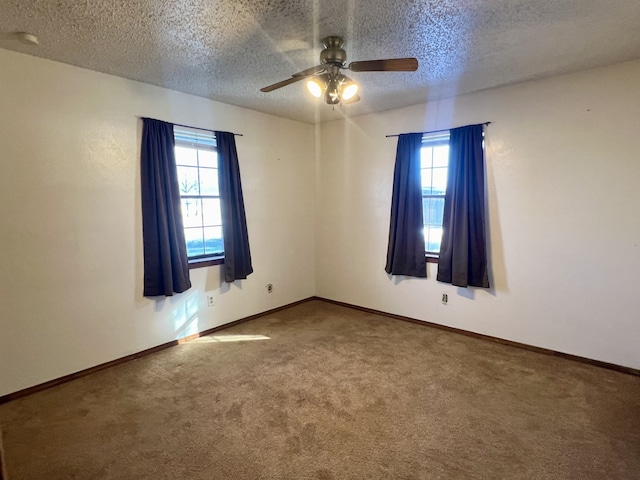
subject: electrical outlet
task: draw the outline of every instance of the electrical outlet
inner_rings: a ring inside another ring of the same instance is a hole
[[[272,293],[273,291],[273,285],[270,283],[266,285],[266,289],[268,293]]]
[[[207,296],[207,302],[209,307],[211,307],[215,306],[216,301],[215,296],[216,295],[210,294],[208,295]]]
[[[446,305],[448,302],[448,295],[446,294],[442,294],[442,303]]]

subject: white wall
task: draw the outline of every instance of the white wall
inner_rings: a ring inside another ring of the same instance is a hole
[[[462,97],[322,125],[318,140],[316,218],[316,292],[319,296],[625,366],[640,368],[640,213],[640,61],[636,61],[580,73],[496,89]],[[489,225],[492,289],[461,289],[435,281],[437,266],[429,264],[427,280],[390,277],[384,272],[396,138],[384,138],[388,134],[432,130],[488,121],[494,122],[487,128],[488,221]],[[449,305],[441,305],[441,294],[449,293]]]
[[[636,284],[640,263],[640,223],[636,210],[640,202],[640,62],[628,63],[314,127],[0,49],[0,396],[234,320],[315,295],[640,369],[640,296]],[[174,122],[244,133],[237,138],[255,273],[247,280],[228,285],[220,281],[220,266],[191,271],[193,289],[164,301],[142,298],[142,245],[139,180],[140,122],[136,116],[148,116]],[[429,264],[427,280],[388,277],[384,271],[396,139],[384,135],[448,127],[492,120],[487,132],[488,198],[492,290],[461,289],[435,282],[436,266]],[[205,307],[205,296],[216,294],[216,307]],[[440,304],[441,293],[449,293],[449,306]],[[274,293],[266,294],[265,284],[274,283]]]
[[[314,130],[311,126],[0,49],[0,396],[200,331],[314,295],[313,225],[314,151]],[[142,248],[139,157],[141,123],[137,116],[147,116],[183,124],[242,133],[237,139],[254,270],[247,280],[228,285],[220,281],[220,266],[191,271],[193,289],[162,301],[142,297]],[[209,292],[217,296],[217,306],[207,308],[205,298]],[[275,285],[273,294],[266,293],[267,282]]]

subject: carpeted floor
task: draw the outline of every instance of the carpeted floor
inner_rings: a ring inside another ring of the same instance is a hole
[[[640,479],[640,378],[320,302],[312,301],[84,378],[0,406],[9,479],[125,479],[230,479],[368,479]]]

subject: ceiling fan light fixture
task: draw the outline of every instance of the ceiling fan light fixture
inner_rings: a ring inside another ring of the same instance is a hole
[[[356,83],[351,80],[347,78],[345,83],[343,84],[342,91],[342,99],[345,101],[349,101],[358,94],[359,87]]]
[[[319,78],[314,78],[310,79],[307,83],[307,88],[312,95],[317,98],[321,97],[325,88],[325,83]]]
[[[260,89],[260,91],[267,93],[306,79],[307,89],[316,98],[323,98],[328,105],[345,104],[352,104],[360,100],[359,91],[359,85],[341,73],[341,70],[350,70],[354,72],[412,72],[418,70],[418,59],[411,57],[360,61],[348,63],[346,53],[343,47],[344,42],[341,36],[330,36],[321,40],[324,48],[320,53],[320,64],[297,73],[287,79]]]
[[[354,81],[342,74],[335,74],[331,75],[325,74],[309,81],[307,84],[308,89],[314,96],[319,97],[324,94],[325,103],[332,105],[343,103],[353,103],[359,100],[358,93],[359,87]]]
[[[361,100],[360,96],[357,94],[356,94],[348,100],[343,100],[343,102],[342,103],[347,105],[355,103]]]
[[[325,93],[325,103],[326,103],[330,105],[334,105],[339,104],[341,100],[339,94],[337,90],[333,90],[327,89]]]
[[[341,101],[341,85],[339,79],[334,77],[329,79],[325,92],[325,103],[332,105],[339,104]]]

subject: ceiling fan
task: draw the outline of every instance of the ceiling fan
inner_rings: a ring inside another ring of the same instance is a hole
[[[352,80],[340,72],[341,68],[357,72],[392,71],[403,72],[417,71],[418,67],[418,62],[416,58],[407,58],[385,59],[352,62],[347,65],[346,60],[346,51],[342,48],[344,41],[340,36],[328,36],[321,41],[324,47],[320,54],[320,65],[315,66],[294,74],[289,78],[261,89],[262,92],[269,92],[308,78],[307,86],[312,95],[318,98],[322,96],[327,104],[353,103],[361,99],[358,94],[358,85]]]

